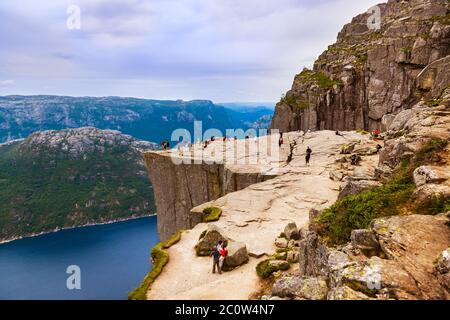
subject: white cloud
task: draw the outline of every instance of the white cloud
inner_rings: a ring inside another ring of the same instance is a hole
[[[378,0],[186,0],[76,0],[77,4],[81,9],[81,30],[71,31],[66,29],[67,7],[73,0],[50,1],[17,0],[6,5],[0,3],[0,29],[7,28],[8,32],[0,33],[0,77],[21,80],[20,85],[13,88],[22,92],[47,93],[39,92],[40,88],[50,87],[55,88],[53,92],[76,95],[99,95],[108,94],[144,96],[151,98],[207,98],[215,100],[275,100],[290,87],[294,75],[305,66],[311,66],[315,58],[334,41],[343,24],[378,2]]]
[[[17,85],[15,84],[17,83],[13,80],[7,79],[9,80],[1,80],[0,83],[0,87],[9,87]]]

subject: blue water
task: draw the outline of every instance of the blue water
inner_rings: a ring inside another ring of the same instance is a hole
[[[144,218],[111,224],[66,230],[36,237],[23,239],[0,245],[0,299],[126,299],[129,292],[138,285],[151,266],[149,259],[149,249],[158,242],[156,223],[156,217]],[[69,265],[76,265],[80,267],[81,275],[80,279],[81,289],[67,290],[66,281],[70,274],[65,273]]]

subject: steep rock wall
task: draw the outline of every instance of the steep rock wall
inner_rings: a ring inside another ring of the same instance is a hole
[[[209,163],[193,164],[185,164],[179,165],[174,163],[169,153],[161,152],[148,152],[144,154],[144,158],[148,173],[153,186],[158,218],[158,233],[161,241],[163,241],[180,229],[190,229],[200,222],[201,217],[190,213],[191,209],[206,202],[218,199],[228,193],[243,189],[253,184],[264,181],[272,177],[255,172],[243,172],[241,173],[233,171],[222,164]]]
[[[422,1],[416,0],[406,1],[392,0],[385,4],[379,5],[381,16],[381,29],[369,29],[367,22],[371,14],[367,13],[357,16],[340,32],[336,43],[330,46],[316,61],[312,70],[305,69],[295,77],[292,87],[277,105],[271,127],[285,132],[297,130],[320,129],[345,130],[364,129],[368,130],[385,128],[383,122],[402,110],[410,108],[419,99],[415,94],[417,76],[427,65],[448,55],[450,46],[449,2],[445,0]]]

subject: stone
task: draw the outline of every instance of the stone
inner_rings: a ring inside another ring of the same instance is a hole
[[[436,182],[440,180],[440,178],[437,172],[432,168],[428,166],[420,166],[414,170],[413,175],[414,181],[416,185],[416,187],[419,187],[428,183]],[[446,177],[441,177],[441,180],[446,180]]]
[[[325,278],[304,278],[297,276],[293,276],[289,275],[282,277],[275,282],[272,288],[272,295],[283,297],[296,298],[312,300],[325,300],[328,292],[328,287]]]
[[[450,271],[450,248],[445,249],[447,250],[442,251],[442,252],[437,260],[436,264],[436,268],[439,273],[442,274],[449,273]]]
[[[355,180],[349,179],[344,183],[340,192],[337,199],[341,199],[347,196],[357,194],[368,189],[381,186],[381,183],[377,181],[373,180]]]
[[[297,263],[299,260],[299,252],[296,250],[292,250],[294,251],[289,251],[287,254],[287,261],[290,263]]]
[[[335,171],[330,171],[329,175],[331,180],[336,181],[342,181],[342,180],[344,177],[344,173],[342,171],[334,170]]]
[[[365,180],[375,180],[375,170],[369,167],[363,166],[357,166],[359,167],[355,167],[355,169],[351,177],[350,177],[352,181]]]
[[[327,300],[371,300],[371,298],[363,293],[358,291],[356,291],[344,285],[345,286],[341,286],[331,289],[329,292],[327,296]]]
[[[367,229],[361,229],[357,230],[352,230],[351,235],[351,242],[353,246],[361,250],[365,250],[374,252],[378,252],[380,250],[380,246],[374,234],[374,233]]]
[[[223,270],[228,271],[233,269],[249,261],[249,257],[245,243],[233,241],[229,241],[227,248],[228,249],[228,253],[227,257],[225,257],[223,265]]]
[[[288,242],[286,238],[282,238],[280,237],[275,240],[275,246],[279,248],[287,248],[288,244]]]
[[[227,237],[224,234],[223,230],[212,224],[203,232],[203,233],[195,246],[196,254],[199,256],[209,256],[212,252],[219,241],[229,242]]]
[[[294,223],[296,222],[291,222],[285,227],[284,232],[285,235],[288,240],[297,240],[300,238],[298,229],[296,224]]]

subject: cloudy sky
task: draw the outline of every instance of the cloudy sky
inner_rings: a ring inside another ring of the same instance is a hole
[[[340,28],[353,17],[381,1],[377,0],[67,0],[16,0],[0,2],[0,95],[15,94],[51,94],[81,96],[129,96],[160,99],[210,99],[216,102],[245,101],[276,101],[291,85],[293,76],[306,66],[311,66],[316,57],[334,41]],[[67,8],[75,4],[80,10],[80,29],[77,28],[74,12]]]

